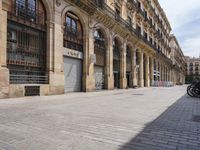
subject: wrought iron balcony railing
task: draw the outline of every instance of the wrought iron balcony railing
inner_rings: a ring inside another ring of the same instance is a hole
[[[129,30],[130,32],[131,33],[135,35],[142,40],[148,45],[152,48],[157,52],[160,52],[160,50],[152,43],[141,35],[140,31],[134,28],[133,27],[129,22],[124,19],[118,14],[109,6],[104,2],[101,2],[99,5],[99,1],[102,1],[100,0],[92,0],[90,1],[93,6],[101,8],[102,10],[106,12],[106,14],[115,20],[121,25],[125,28]],[[128,0],[131,2],[135,5],[138,10],[139,13],[141,13],[141,15],[145,17],[147,15],[145,15],[144,11],[142,11],[140,7],[139,9],[137,3],[133,0]],[[154,28],[155,30],[155,25],[153,25],[153,23],[146,17],[146,21],[148,21],[150,25],[152,25]],[[161,37],[159,33],[157,31],[156,33],[159,38]],[[159,19],[157,15],[156,14],[157,19]]]

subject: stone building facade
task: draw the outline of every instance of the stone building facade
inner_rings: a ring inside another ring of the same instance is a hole
[[[171,59],[173,63],[172,72],[172,80],[175,85],[179,84],[183,84],[185,83],[186,69],[186,60],[184,55],[176,38],[173,34],[171,36],[170,34],[170,39],[171,55]]]
[[[187,71],[186,69],[187,75],[188,76],[193,76],[200,77],[200,55],[199,58],[192,57],[186,56],[185,59],[186,57],[187,67]]]
[[[158,0],[62,0],[0,0],[0,93],[0,97],[13,97],[35,95],[44,95],[61,94],[76,91],[82,91],[86,92],[104,89],[111,90],[115,88],[119,88],[146,87],[153,86],[155,81],[169,82],[173,80],[172,73],[173,63],[171,59],[170,37],[171,27],[165,14],[158,1]]]

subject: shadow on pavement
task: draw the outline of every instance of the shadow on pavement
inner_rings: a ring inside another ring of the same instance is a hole
[[[171,106],[163,113],[160,116],[150,123],[146,125],[142,132],[141,132],[127,143],[120,148],[119,150],[200,150],[200,99],[198,98],[193,98],[186,96],[184,96],[181,98],[175,103]]]

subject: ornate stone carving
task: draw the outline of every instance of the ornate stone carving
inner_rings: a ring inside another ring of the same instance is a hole
[[[56,0],[56,5],[58,8],[61,4],[61,0]]]

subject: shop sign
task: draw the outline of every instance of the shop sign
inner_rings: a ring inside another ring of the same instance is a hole
[[[78,51],[67,48],[64,48],[64,56],[67,56],[80,59],[83,59],[83,53]]]

